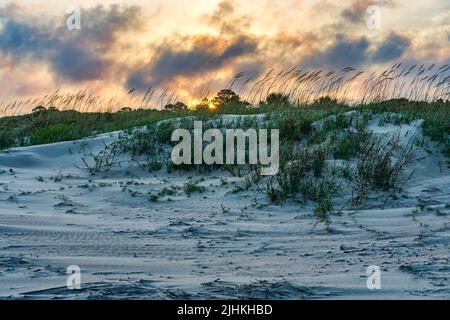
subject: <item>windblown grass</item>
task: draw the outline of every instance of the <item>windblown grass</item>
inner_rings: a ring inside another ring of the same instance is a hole
[[[247,78],[244,72],[237,73],[229,82],[226,89],[234,91],[240,96],[241,100],[253,106],[266,105],[277,107],[289,104],[300,106],[309,105],[313,103],[326,104],[331,101],[341,104],[369,104],[395,99],[403,99],[428,102],[441,101],[448,101],[450,96],[450,65],[405,65],[399,63],[390,66],[383,70],[360,70],[350,67],[346,67],[340,70],[304,70],[296,68],[285,71],[276,71],[272,68],[260,79]],[[179,99],[176,93],[167,89],[157,93],[154,88],[150,88],[145,92],[137,92],[134,88],[126,92],[116,92],[113,97],[102,97],[89,93],[88,89],[81,90],[75,93],[65,93],[59,90],[40,98],[29,98],[8,102],[0,102],[0,115],[17,115],[27,113],[43,107],[62,111],[71,110],[82,112],[101,112],[110,113],[122,111],[158,109],[162,110],[164,106],[176,104]],[[202,88],[193,100],[209,102],[209,89]]]

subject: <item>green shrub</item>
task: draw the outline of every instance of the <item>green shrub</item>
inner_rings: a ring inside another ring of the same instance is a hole
[[[193,193],[204,193],[206,190],[206,188],[202,186],[200,186],[198,181],[190,181],[186,183],[185,183],[183,188],[184,192],[188,195],[189,198]]]

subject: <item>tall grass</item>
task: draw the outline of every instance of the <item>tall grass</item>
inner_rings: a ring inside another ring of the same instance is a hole
[[[396,99],[431,102],[436,101],[448,101],[450,94],[450,64],[438,65],[416,65],[408,66],[398,63],[379,71],[358,70],[351,67],[347,67],[340,70],[306,70],[295,68],[285,71],[276,71],[271,69],[259,79],[246,78],[243,72],[237,74],[228,82],[227,89],[236,91],[243,100],[255,106],[268,102],[268,97],[275,95],[286,98],[293,105],[306,105],[326,99],[343,104],[367,104]],[[165,106],[179,100],[175,92],[168,89],[161,90],[157,93],[156,89],[150,87],[146,92],[140,93],[133,89],[126,92],[119,90],[111,97],[103,97],[89,93],[88,89],[81,90],[75,93],[65,93],[59,90],[39,98],[25,98],[9,102],[0,102],[0,115],[15,115],[27,113],[39,106],[61,110],[76,110],[82,112],[110,112],[127,111],[131,109],[161,109]],[[208,99],[210,92],[209,87],[200,89],[198,100]]]

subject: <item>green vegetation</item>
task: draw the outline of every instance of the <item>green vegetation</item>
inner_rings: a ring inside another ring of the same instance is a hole
[[[74,111],[41,110],[28,115],[0,118],[0,149],[4,149],[16,146],[23,146],[50,143],[80,139],[102,133],[128,129],[154,123],[158,121],[174,117],[186,115],[186,111],[173,112],[167,111],[143,110],[138,110],[126,112],[108,113],[82,113]]]
[[[398,115],[396,123],[399,124],[409,122],[414,119],[421,119],[424,121],[422,127],[423,127],[424,135],[436,142],[442,147],[442,152],[450,158],[450,101],[445,101],[439,100],[432,102],[409,101],[404,99],[394,99],[378,103],[373,103],[359,108],[370,110],[374,112],[381,113],[386,112]]]
[[[187,195],[189,197],[194,193],[204,193],[206,190],[206,188],[202,186],[199,185],[200,182],[198,181],[193,181],[191,180],[184,184],[183,190]]]
[[[385,142],[378,138],[373,138],[364,145],[359,152],[352,180],[353,192],[353,203],[360,204],[366,198],[368,193],[372,190],[389,191],[398,189],[409,177],[402,179],[401,175],[404,168],[413,162],[415,150],[412,140],[406,147],[400,148],[398,142],[398,137],[394,136]]]
[[[323,97],[309,104],[288,103],[288,96],[274,93],[268,95],[267,99],[256,106],[250,106],[248,102],[240,100],[240,97],[230,90],[223,90],[211,101],[216,108],[211,109],[205,102],[201,103],[193,110],[186,109],[185,105],[179,102],[169,104],[162,111],[142,109],[122,111],[114,113],[82,113],[75,111],[59,111],[55,108],[37,108],[33,113],[20,116],[0,118],[0,150],[16,146],[25,146],[81,139],[97,134],[146,126],[153,127],[158,121],[181,117],[195,117],[201,120],[210,119],[222,114],[248,115],[266,113],[273,126],[280,129],[281,139],[294,141],[313,133],[310,143],[318,143],[328,138],[330,132],[350,127],[350,122],[359,121],[359,124],[353,124],[356,128],[365,126],[367,119],[354,119],[342,116],[343,112],[354,110],[365,110],[369,114],[374,113],[383,114],[380,124],[387,123],[398,124],[409,122],[414,119],[424,119],[423,128],[424,134],[441,145],[444,153],[450,156],[450,103],[439,100],[434,102],[417,102],[404,99],[396,99],[350,107],[332,99]],[[341,145],[336,152],[341,153],[343,157],[350,156],[349,151],[353,149],[350,137],[353,133],[348,133],[347,145]],[[316,121],[327,117],[320,130],[314,130],[310,124]],[[336,115],[336,121],[327,118],[331,115]]]
[[[253,188],[265,194],[270,202],[280,204],[286,201],[291,201],[301,204],[314,203],[314,214],[325,221],[328,214],[336,211],[334,200],[344,192],[351,193],[351,205],[360,206],[374,193],[395,194],[410,176],[406,174],[407,166],[413,162],[415,148],[420,141],[411,140],[406,146],[400,146],[398,137],[392,137],[386,141],[374,136],[366,127],[374,120],[381,126],[410,124],[414,120],[422,120],[423,135],[437,144],[444,155],[450,157],[450,101],[421,102],[395,99],[352,106],[347,105],[333,98],[322,97],[306,104],[294,102],[291,96],[280,93],[268,93],[255,107],[244,101],[230,89],[220,91],[214,99],[201,101],[194,110],[189,110],[180,101],[167,104],[163,111],[123,109],[116,113],[82,113],[74,111],[59,111],[54,108],[38,108],[31,114],[21,116],[0,118],[0,149],[80,139],[101,133],[122,130],[119,139],[95,154],[87,145],[82,144],[83,169],[93,175],[109,170],[121,162],[120,158],[126,154],[142,168],[150,172],[162,170],[216,170],[217,166],[186,165],[174,166],[170,160],[171,134],[175,128],[192,129],[194,120],[204,120],[204,130],[211,128],[275,128],[280,130],[280,171],[275,177],[261,177],[258,167],[241,165],[220,167],[236,177],[243,177],[243,183],[235,187],[231,193],[244,192]],[[207,191],[198,181],[190,180],[183,187],[183,191],[189,196]],[[160,197],[177,195],[177,188],[169,187],[157,194],[149,194],[149,202],[156,202]],[[219,115],[237,115],[226,121]]]

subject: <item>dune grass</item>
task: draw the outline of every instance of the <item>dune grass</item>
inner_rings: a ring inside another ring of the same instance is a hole
[[[408,67],[397,64],[379,72],[367,73],[348,67],[336,72],[323,70],[305,71],[294,69],[277,73],[272,69],[260,79],[252,82],[244,79],[242,73],[235,76],[228,86],[211,99],[204,98],[195,108],[189,109],[182,103],[175,100],[175,95],[164,91],[159,100],[159,109],[151,109],[154,91],[149,89],[142,99],[133,96],[134,90],[127,93],[128,107],[122,107],[119,100],[105,100],[82,92],[66,95],[56,92],[41,99],[26,101],[41,105],[28,114],[0,118],[0,150],[18,146],[26,146],[82,139],[98,134],[121,130],[119,139],[95,154],[86,145],[82,149],[83,169],[93,175],[109,170],[116,165],[121,155],[127,154],[142,168],[149,171],[198,170],[207,171],[222,169],[237,177],[243,177],[243,184],[234,189],[233,193],[245,192],[253,188],[266,195],[269,201],[280,204],[288,200],[303,204],[314,203],[314,212],[320,219],[326,219],[328,213],[336,211],[333,201],[345,187],[351,192],[351,205],[362,205],[373,192],[392,194],[398,192],[399,185],[409,177],[403,174],[414,159],[414,143],[400,147],[394,136],[388,142],[375,138],[367,128],[368,122],[378,116],[380,126],[409,124],[415,120],[422,120],[423,135],[437,144],[443,154],[450,158],[450,136],[449,65],[412,66]],[[270,178],[262,178],[258,173],[258,168],[250,166],[174,166],[170,160],[171,133],[177,127],[192,129],[194,120],[202,120],[205,128],[274,128],[280,130],[280,173]],[[188,196],[206,191],[196,181],[189,181],[183,188]],[[14,110],[25,103],[0,105],[0,111]],[[230,123],[223,115],[236,115]],[[162,194],[151,196],[150,201],[157,201]],[[92,112],[101,109],[107,112]],[[209,96],[205,91],[201,96]]]
[[[415,120],[422,120],[423,134],[439,146],[443,154],[450,158],[450,103],[441,101],[429,102],[417,102],[398,99],[355,106],[346,105],[329,99],[321,99],[313,103],[301,106],[289,103],[276,107],[263,103],[255,107],[235,103],[229,108],[169,111],[145,110],[132,110],[113,113],[82,113],[74,111],[43,110],[23,116],[0,118],[0,148],[6,149],[15,146],[24,146],[86,138],[95,134],[119,130],[124,130],[116,141],[96,153],[92,152],[87,145],[82,148],[83,169],[93,175],[109,170],[117,164],[120,156],[126,154],[142,168],[151,172],[165,169],[169,172],[176,170],[194,170],[209,171],[219,169],[225,170],[233,176],[243,178],[242,184],[235,188],[232,193],[247,192],[253,190],[264,194],[269,202],[276,204],[292,201],[301,205],[314,204],[313,212],[319,219],[327,221],[329,214],[340,210],[336,208],[335,199],[341,197],[341,191],[346,190],[352,194],[348,202],[353,206],[363,206],[372,193],[381,193],[390,196],[400,191],[400,185],[410,177],[404,173],[407,167],[413,162],[415,142],[411,141],[408,146],[400,148],[394,136],[387,142],[376,138],[367,128],[368,122],[377,117],[380,126],[409,124]],[[177,126],[192,130],[194,119],[204,120],[204,130],[211,127],[224,128],[275,128],[280,130],[280,172],[274,177],[260,177],[258,166],[174,166],[170,161],[171,134]],[[182,190],[189,196],[207,191],[196,181],[187,181]],[[230,122],[219,116],[228,114],[239,115]],[[156,202],[164,194],[156,194],[149,197],[150,202]],[[258,113],[258,117],[246,117]],[[176,121],[163,121],[176,118]]]
[[[450,153],[448,138],[450,124],[449,115],[449,96],[450,65],[406,65],[398,63],[381,70],[370,72],[349,67],[338,70],[303,70],[296,68],[290,70],[277,72],[271,69],[259,79],[246,79],[245,74],[240,72],[231,79],[225,89],[219,91],[214,98],[208,98],[209,92],[203,88],[195,100],[200,101],[191,109],[177,99],[177,95],[166,90],[158,96],[152,87],[142,94],[133,89],[116,95],[110,99],[89,94],[87,89],[72,93],[64,93],[58,90],[41,98],[34,98],[6,103],[0,102],[0,114],[10,115],[34,111],[30,114],[0,118],[0,150],[12,147],[58,142],[84,138],[95,134],[153,124],[159,121],[176,117],[195,116],[201,119],[207,119],[218,114],[227,114],[284,113],[286,117],[279,119],[278,126],[288,135],[296,128],[300,128],[300,134],[310,133],[310,122],[334,113],[362,108],[380,112],[401,113],[405,118],[418,117],[425,120],[424,129],[426,134],[436,141],[444,145],[444,153]],[[333,125],[346,125],[336,121]]]
[[[325,139],[334,130],[348,127],[347,119],[338,114],[354,110],[362,110],[379,113],[399,114],[395,119],[382,119],[403,122],[415,119],[424,119],[423,128],[424,134],[441,145],[444,153],[450,157],[450,102],[437,101],[433,102],[419,102],[395,99],[392,100],[355,106],[344,105],[333,101],[318,101],[306,106],[300,106],[288,104],[275,108],[265,104],[261,104],[255,107],[225,108],[218,110],[185,110],[177,111],[139,110],[111,113],[83,113],[72,111],[45,110],[25,115],[0,118],[0,150],[18,146],[26,146],[81,139],[97,134],[119,130],[125,130],[142,126],[154,126],[157,122],[173,118],[194,117],[200,120],[207,120],[222,114],[228,114],[247,115],[265,113],[271,122],[271,126],[280,129],[281,139],[297,140],[303,135],[312,133],[311,141],[315,143]],[[337,121],[330,122],[324,124],[324,130],[314,131],[310,124],[330,115],[337,115]],[[352,145],[345,146],[341,145],[336,153],[346,153],[356,150]]]

